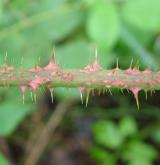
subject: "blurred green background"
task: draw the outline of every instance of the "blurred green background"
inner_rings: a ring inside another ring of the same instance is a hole
[[[140,111],[137,110],[136,104],[131,93],[112,90],[112,95],[107,92],[98,97],[96,94],[90,97],[88,107],[81,104],[78,89],[54,89],[54,101],[52,105],[50,94],[46,88],[38,92],[37,100],[36,104],[32,101],[29,90],[25,97],[25,105],[22,104],[22,95],[19,88],[0,88],[0,165],[20,165],[25,164],[30,165],[34,164],[47,165],[120,165],[126,164],[129,165],[160,165],[160,95],[159,91],[152,93],[148,92],[148,99],[146,100],[143,90],[140,94]],[[54,49],[56,58],[56,63],[65,69],[80,68],[84,67],[89,61],[94,59],[95,46],[98,48],[98,55],[100,63],[105,69],[111,69],[115,67],[117,58],[122,69],[128,68],[132,60],[135,65],[139,65],[140,69],[149,68],[153,70],[159,69],[160,65],[160,0],[0,0],[0,64],[4,63],[6,51],[8,55],[6,62],[19,68],[29,68],[38,64],[43,66],[47,64],[50,58],[52,50]],[[43,152],[37,158],[34,153],[38,153],[40,149],[36,146],[40,146]],[[65,113],[60,114],[64,109]]]

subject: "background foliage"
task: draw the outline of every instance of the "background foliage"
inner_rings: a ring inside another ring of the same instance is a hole
[[[55,0],[0,0],[0,64],[4,63],[6,51],[7,53],[7,63],[11,64],[20,68],[25,67],[29,68],[39,64],[43,66],[48,63],[52,50],[54,48],[57,62],[63,69],[78,68],[84,67],[91,60],[93,60],[95,47],[98,47],[99,56],[99,60],[102,66],[109,69],[115,67],[117,57],[122,69],[129,67],[131,60],[134,59],[134,65],[139,65],[140,69],[149,68],[156,71],[160,66],[160,1],[158,0]],[[88,154],[83,157],[83,164],[99,164],[110,165],[126,163],[130,165],[143,165],[160,164],[160,106],[159,102],[160,96],[158,91],[146,101],[142,92],[140,96],[140,111],[138,112],[131,95],[125,91],[124,95],[117,91],[113,91],[113,97],[108,94],[98,97],[94,96],[90,98],[90,102],[87,110],[83,105],[79,104],[70,110],[61,123],[60,128],[61,132],[65,132],[67,137],[82,136],[88,139],[89,146],[85,145],[83,152]],[[76,88],[71,90],[61,89],[54,89],[54,103],[52,106],[48,95],[48,91],[39,92],[37,104],[34,104],[28,92],[25,98],[25,105],[22,104],[22,95],[20,89],[7,88],[0,88],[0,150],[0,164],[5,165],[13,163],[18,164],[23,164],[23,160],[26,155],[23,155],[25,142],[34,132],[35,127],[31,128],[35,123],[38,128],[37,121],[45,123],[50,115],[54,111],[54,107],[68,98],[72,99],[79,99],[79,93]],[[10,154],[3,149],[4,140]],[[41,116],[40,120],[32,120],[34,116]],[[42,159],[42,164],[49,164],[46,159]],[[61,138],[60,144],[64,144],[65,140]],[[22,154],[14,150],[23,150]],[[47,153],[45,151],[43,157],[47,157]],[[78,160],[75,160],[74,164],[78,164]]]

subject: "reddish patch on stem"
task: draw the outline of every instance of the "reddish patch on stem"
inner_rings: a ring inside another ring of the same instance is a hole
[[[14,69],[14,67],[12,66],[8,66],[7,69],[9,71],[13,71]]]
[[[156,74],[160,74],[160,70],[156,72],[158,73]]]
[[[48,82],[49,80],[43,77],[37,77],[34,79],[29,81],[29,86],[34,90],[35,90],[44,83]]]
[[[145,70],[141,72],[145,75],[149,75],[152,74],[152,71],[148,69]]]
[[[20,87],[20,88],[22,92],[23,96],[24,95],[28,87],[23,85],[21,86]]]
[[[104,80],[103,82],[106,84],[111,84],[111,80]]]
[[[42,71],[42,68],[41,67],[37,65],[38,66],[34,66],[36,67],[30,69],[29,71],[32,72],[38,72]]]
[[[155,77],[153,77],[152,80],[159,84],[160,83],[160,79],[159,79]]]
[[[62,75],[62,79],[65,79],[69,81],[72,81],[74,76],[70,73],[63,73]]]
[[[14,74],[9,74],[8,76],[9,78],[13,78],[14,76]]]
[[[94,64],[88,64],[85,68],[80,70],[80,72],[87,73],[96,72],[102,70],[101,66],[99,65],[98,60],[97,54],[96,53],[95,59],[93,63]]]
[[[140,83],[144,80],[138,79],[134,79],[136,80],[132,80],[137,83]]]
[[[84,91],[85,87],[83,86],[79,86],[78,89],[80,92],[81,93]]]
[[[78,89],[80,93],[80,96],[82,104],[83,104],[83,92],[85,88],[83,86],[79,86]]]
[[[7,74],[8,72],[9,71],[13,71],[14,69],[14,67],[12,66],[8,66],[7,64],[3,64],[2,67],[1,73],[3,74]]]
[[[3,74],[7,74],[8,73],[6,69],[2,69],[1,72]]]
[[[44,66],[44,70],[49,71],[58,72],[60,70],[58,66],[55,64],[54,56],[53,54],[49,63],[45,68]]]
[[[108,74],[107,72],[107,76],[113,76],[115,74],[113,72],[109,72]]]
[[[119,80],[116,80],[111,83],[113,86],[120,87],[124,87],[125,85],[125,83],[124,82]]]
[[[137,75],[141,74],[141,71],[140,71],[135,68],[133,69],[130,68],[126,70],[126,73],[130,75]]]

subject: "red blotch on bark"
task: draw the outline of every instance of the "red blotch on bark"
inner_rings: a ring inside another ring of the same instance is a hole
[[[140,72],[139,70],[134,68],[134,69],[129,68],[129,69],[126,70],[126,73],[130,75],[137,75],[141,74],[141,70]]]
[[[34,90],[35,90],[44,83],[49,82],[49,80],[43,77],[37,77],[34,79],[29,81],[29,86]]]

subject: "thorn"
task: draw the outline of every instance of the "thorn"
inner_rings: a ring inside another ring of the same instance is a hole
[[[86,103],[86,107],[87,107],[89,99],[90,91],[90,89],[87,90]]]
[[[147,101],[147,90],[145,90],[145,97]]]
[[[128,93],[130,92],[128,91],[130,90],[126,89]]]
[[[140,60],[139,62],[138,58],[134,68],[138,70],[139,70],[139,66]]]
[[[95,65],[99,65],[98,62],[98,51],[96,47],[95,49],[95,59],[94,63]]]
[[[41,57],[39,55],[38,62],[40,66]]]
[[[27,89],[27,86],[22,85],[21,87],[20,85],[20,87],[22,94],[22,101],[24,105],[25,96],[25,93]]]
[[[111,96],[113,95],[109,87],[108,89]]]
[[[37,96],[35,91],[34,96],[34,100],[36,105],[37,100]]]
[[[31,92],[30,93],[32,102],[33,100],[33,93]]]
[[[83,105],[83,96],[82,92],[80,92],[80,96],[82,105]]]
[[[120,90],[123,95],[124,93],[124,92],[122,88]]]
[[[54,53],[52,53],[51,60],[50,62],[53,64],[55,64],[55,60]]]
[[[132,69],[133,62],[133,58],[132,57],[131,62],[129,68]]]
[[[84,88],[85,87],[81,86],[79,87],[78,88],[78,89],[80,93],[81,102],[83,105],[83,94]]]
[[[137,94],[133,97],[135,97],[138,110],[139,110],[139,103],[138,94]]]
[[[117,58],[116,69],[114,70],[119,70],[119,60],[117,56]]]
[[[51,96],[51,101],[53,105],[53,88],[49,88],[49,89]]]
[[[139,103],[138,94],[141,89],[138,87],[133,87],[129,89],[132,91],[132,92],[136,100],[137,107],[139,110]]]

